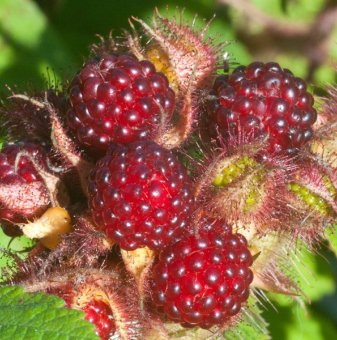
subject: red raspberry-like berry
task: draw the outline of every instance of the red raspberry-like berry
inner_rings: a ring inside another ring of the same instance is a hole
[[[151,139],[156,132],[164,117],[167,121],[172,115],[175,105],[175,94],[169,86],[167,78],[161,73],[156,71],[154,65],[150,62],[145,60],[139,61],[135,56],[127,54],[120,55],[108,55],[87,62],[73,81],[70,87],[70,98],[71,108],[68,112],[68,122],[81,144],[92,149],[105,151],[112,142],[119,143],[127,143],[140,140]]]
[[[208,108],[209,116],[212,123],[211,131],[217,130],[226,140],[231,136],[237,136],[240,132],[249,137],[260,137],[269,136],[268,154],[295,154],[300,147],[312,138],[313,134],[312,126],[317,119],[317,112],[313,107],[314,101],[313,96],[307,92],[307,87],[303,80],[295,76],[287,69],[283,69],[276,63],[268,63],[254,62],[246,67],[241,65],[230,75],[220,75],[215,81],[212,94],[216,96],[216,100],[212,101]]]
[[[32,159],[39,166],[46,168],[46,162],[47,156],[43,148],[35,144],[22,142],[15,144],[8,144],[3,147],[0,153],[0,221],[5,224],[20,223],[24,222],[28,218],[32,218],[38,213],[42,213],[47,207],[49,203],[49,197],[46,191],[45,185],[36,168],[33,164]]]
[[[197,236],[189,236],[168,247],[159,255],[159,259],[153,268],[152,287],[152,298],[155,304],[163,309],[168,318],[183,324],[196,325],[206,328],[216,325],[222,325],[241,310],[241,305],[249,298],[249,286],[253,279],[253,273],[249,268],[252,263],[252,257],[247,247],[247,240],[241,234],[233,234],[227,230],[224,234],[214,231],[202,232]]]
[[[96,334],[103,340],[107,340],[115,333],[116,329],[112,311],[111,310],[110,306],[103,301],[99,300],[92,300],[82,309],[85,313],[85,320],[86,320],[94,324],[96,328]]]
[[[192,194],[192,183],[185,170],[173,153],[150,141],[146,141],[122,145],[112,146],[105,157],[98,162],[89,180],[89,203],[92,215],[97,227],[104,231],[110,240],[115,240],[125,251],[147,246],[152,249],[159,249],[171,241],[175,241],[185,231],[194,206],[194,198]]]
[[[103,340],[107,340],[115,333],[116,329],[113,313],[109,304],[101,300],[94,298],[87,303],[79,309],[83,311],[85,315],[84,319],[90,322],[95,326],[96,330],[96,334]],[[78,301],[81,301],[81,296],[76,297],[73,286],[69,283],[67,283],[58,287],[48,288],[46,292],[49,294],[56,295],[63,299],[67,308],[74,308],[73,304],[78,297]],[[75,307],[78,309],[78,306]]]

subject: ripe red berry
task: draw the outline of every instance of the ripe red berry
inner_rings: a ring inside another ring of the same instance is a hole
[[[105,157],[98,162],[89,180],[89,203],[92,215],[97,227],[104,231],[108,238],[116,242],[125,250],[131,250],[146,246],[154,250],[159,249],[185,232],[191,214],[194,206],[194,198],[192,194],[192,183],[183,167],[171,151],[165,149],[153,142],[148,141],[121,145],[112,146]]]
[[[65,307],[83,311],[85,319],[94,324],[96,329],[96,333],[102,340],[115,339],[141,339],[143,332],[143,318],[139,309],[138,294],[137,289],[134,282],[126,279],[120,270],[110,263],[108,271],[102,268],[98,269],[93,269],[88,267],[69,270],[55,271],[49,275],[39,278],[38,283],[29,276],[28,280],[22,282],[33,292],[42,290],[48,294],[55,295],[63,299],[65,303]]]
[[[178,322],[208,328],[214,325],[222,325],[231,317],[239,313],[242,304],[249,298],[249,286],[253,279],[253,274],[249,267],[252,263],[252,257],[247,247],[247,240],[241,235],[232,233],[226,229],[222,234],[217,231],[200,232],[198,236],[189,236],[168,247],[159,255],[159,259],[153,268],[152,289],[152,297],[155,304],[163,309],[168,318]]]
[[[175,94],[169,86],[167,78],[161,73],[156,71],[154,65],[150,62],[145,60],[139,61],[135,56],[127,54],[117,55],[110,54],[87,62],[72,82],[69,92],[71,108],[68,112],[68,122],[81,144],[94,150],[101,150],[105,151],[111,142],[120,143],[127,143],[140,140],[151,139],[164,119],[170,119],[175,105]]]
[[[268,63],[254,62],[246,67],[241,65],[229,76],[225,75],[219,76],[215,81],[212,94],[217,98],[208,106],[209,117],[212,123],[211,129],[219,131],[226,140],[231,136],[237,136],[240,132],[248,138],[264,137],[268,135],[269,144],[268,151],[269,155],[274,154],[295,154],[300,147],[312,138],[313,134],[312,126],[316,120],[317,113],[313,106],[314,100],[312,95],[307,92],[307,86],[303,80],[294,76],[289,70],[283,69],[276,63]]]
[[[22,142],[20,143],[12,144],[8,144],[4,146],[1,150],[0,157],[0,175],[1,181],[9,183],[13,181],[21,180],[21,181],[26,183],[30,183],[39,179],[39,175],[30,160],[27,156],[23,155],[17,159],[19,152],[26,153],[30,156],[36,161],[42,164],[46,156],[44,150],[39,146],[35,144]]]
[[[110,306],[101,300],[92,300],[82,309],[85,313],[85,320],[86,320],[94,324],[96,328],[96,334],[103,340],[107,340],[114,334],[116,329],[112,311],[111,310]]]
[[[2,223],[8,224],[25,222],[27,218],[31,218],[41,213],[48,207],[50,200],[45,184],[39,174],[34,162],[41,167],[46,168],[46,154],[40,146],[33,144],[24,142],[15,144],[8,144],[4,146],[0,153],[0,219]]]
[[[82,310],[85,314],[84,319],[92,323],[95,327],[97,336],[98,335],[101,340],[108,340],[116,331],[116,327],[114,319],[113,313],[109,304],[102,300],[95,298],[91,299],[86,302],[87,297],[83,295],[78,295],[78,301],[86,301],[83,305],[77,306],[75,301],[73,300],[77,298],[74,296],[73,287],[68,283],[56,288],[49,288],[46,293],[56,295],[62,298],[65,302],[66,307],[78,309]]]

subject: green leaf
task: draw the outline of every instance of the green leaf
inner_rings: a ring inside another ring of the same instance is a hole
[[[288,297],[288,298],[284,296],[275,294],[268,294],[275,308],[275,309],[270,308],[264,312],[263,316],[264,316],[269,325],[270,332],[273,340],[281,340],[285,339],[289,340],[308,339],[322,340],[325,339],[333,339],[336,335],[336,327],[327,319],[323,316],[310,309],[307,309],[302,303],[296,303]]]
[[[24,236],[13,238],[5,235],[0,225],[0,274],[1,272],[0,280],[8,280],[8,273],[6,273],[6,269],[15,270],[15,262],[13,258],[10,254],[14,254],[18,256],[23,259],[27,256],[29,250],[36,242]],[[5,273],[3,273],[3,269],[5,269]]]
[[[289,253],[288,258],[288,265],[285,269],[290,277],[292,277],[298,283],[304,294],[304,297],[294,297],[277,294],[268,293],[271,303],[264,312],[263,316],[268,323],[271,336],[273,340],[284,339],[290,340],[310,338],[311,339],[326,339],[333,338],[337,330],[333,323],[322,314],[317,313],[307,302],[315,302],[327,296],[334,296],[335,284],[331,266],[325,257],[327,254],[320,255],[314,254],[304,247],[299,246],[296,252]],[[322,248],[320,252],[325,251]]]
[[[64,308],[64,301],[54,296],[38,293],[31,294],[23,292],[22,288],[14,286],[5,286],[0,289],[0,338],[4,340],[6,339],[25,340],[23,339],[37,340],[46,339],[50,340],[57,339],[79,339],[83,340],[98,339],[94,332],[94,326],[83,319],[83,312],[70,309]]]
[[[332,271],[329,263],[322,256],[315,254],[304,248],[299,250],[295,256],[297,256],[299,260],[297,267],[299,268],[296,278],[298,280],[299,284],[305,295],[310,301],[318,300],[320,298],[325,295],[334,293],[335,287],[335,283]]]
[[[55,82],[60,81],[60,74],[72,64],[72,59],[66,50],[54,31],[49,24],[47,19],[36,4],[30,0],[0,0],[0,87],[7,83],[12,86],[17,85],[20,87],[36,85],[45,85],[47,78],[53,78],[48,82]]]
[[[298,243],[297,249],[288,253],[287,258],[287,262],[282,267],[284,273],[296,282],[303,293],[303,298],[308,302],[317,300],[325,295],[332,294],[335,289],[335,283],[331,267],[328,261],[322,256],[309,251],[305,246]],[[288,301],[291,303],[291,299],[286,299],[281,302]]]
[[[329,247],[337,257],[337,225],[334,225],[327,228],[326,228],[325,232],[325,236],[328,242],[329,246]]]
[[[277,1],[253,0],[252,3],[256,5],[260,9],[266,13],[275,17],[285,18],[294,22],[309,21],[313,19],[317,14],[320,10],[324,4],[324,0],[319,0],[311,1],[305,0],[289,1],[287,5],[287,10],[285,14],[281,4]]]
[[[64,1],[57,15],[53,20],[53,24],[75,54],[79,56],[86,55],[88,50],[88,45],[98,41],[94,34],[106,35],[112,30],[114,36],[119,36],[123,28],[129,30],[128,18],[132,15],[149,22],[156,6],[158,7],[162,15],[175,15],[179,22],[180,19],[180,13],[184,10],[182,17],[187,20],[192,20],[196,14],[201,22],[200,18],[211,19],[217,11],[217,16],[211,25],[209,33],[216,40],[233,42],[223,51],[228,51],[235,57],[236,61],[246,63],[250,60],[248,53],[242,45],[235,42],[235,37],[234,32],[228,19],[224,14],[222,10],[218,11],[212,0],[198,0],[188,3],[184,0],[149,0],[144,2],[119,0],[109,1],[103,1],[101,6],[97,6],[92,0],[81,0],[81,17],[78,21],[73,19],[78,15],[78,1]]]

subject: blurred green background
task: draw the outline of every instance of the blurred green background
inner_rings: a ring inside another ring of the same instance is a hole
[[[170,0],[163,1],[107,0],[0,0],[0,95],[3,100],[8,94],[7,87],[23,90],[37,90],[45,88],[49,84],[58,84],[72,78],[89,53],[89,45],[98,41],[97,35],[107,36],[111,30],[114,35],[120,35],[123,28],[128,28],[128,17],[132,15],[148,20],[156,5],[163,14],[178,16],[183,7],[187,23],[197,14],[200,27],[204,24],[203,19],[209,20],[216,14],[209,31],[215,42],[224,41],[229,42],[222,52],[229,52],[233,64],[248,63],[253,60],[276,61],[312,83],[316,93],[325,93],[319,90],[327,84],[336,82],[337,40],[337,0],[199,0],[190,1]],[[269,328],[273,339],[337,339],[337,300],[336,289],[337,273],[336,256],[324,246],[318,250],[320,255],[301,254],[304,269],[299,279],[307,299],[311,304],[304,307],[300,301],[275,295],[269,295],[270,303],[264,302],[263,315],[270,325]],[[0,234],[0,246],[8,247],[9,239]],[[10,246],[20,249],[26,245],[17,241]]]

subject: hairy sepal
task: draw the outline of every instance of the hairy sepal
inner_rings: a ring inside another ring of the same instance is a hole
[[[50,149],[51,145],[50,135],[51,131],[49,113],[45,103],[52,103],[52,105],[62,110],[65,104],[65,96],[61,93],[51,88],[43,92],[31,94],[25,93],[15,93],[12,91],[11,95],[0,110],[1,113],[5,120],[4,124],[6,128],[7,135],[7,139],[11,141],[23,140],[42,145]]]
[[[214,159],[202,172],[196,186],[196,195],[199,201],[203,204],[213,217],[225,219],[250,238],[257,233],[265,233],[271,230],[280,230],[285,222],[287,209],[280,193],[286,186],[289,174],[293,170],[293,166],[289,160],[275,162],[276,166],[271,166],[257,162],[255,159],[254,147],[247,147],[249,148],[237,149],[235,153],[231,155],[224,153]],[[245,228],[249,230],[243,232]]]
[[[148,289],[148,279],[152,265],[155,259],[155,253],[150,248],[144,247],[132,251],[128,251],[121,249],[121,255],[125,265],[126,269],[135,279],[140,297],[140,304],[142,305],[146,297],[146,293]]]
[[[205,86],[209,85],[217,68],[218,60],[217,56],[220,46],[215,46],[213,42],[210,38],[206,38],[206,34],[209,24],[206,24],[202,30],[198,31],[195,27],[194,21],[190,24],[183,23],[181,19],[169,18],[164,18],[157,9],[152,18],[152,24],[149,24],[140,19],[133,17],[129,20],[133,33],[127,34],[126,43],[127,47],[140,59],[146,59],[151,61],[155,65],[157,70],[165,74],[176,93],[178,120],[171,128],[168,126],[164,134],[157,134],[157,142],[168,148],[174,148],[182,144],[190,134],[195,123],[199,105],[198,98],[198,90]],[[143,47],[140,38],[141,34],[136,29],[134,25],[136,21],[141,27],[143,32],[150,42]]]
[[[69,137],[69,134],[62,121],[62,119],[57,110],[50,105],[47,105],[50,116],[51,122],[51,138],[53,146],[55,150],[62,160],[65,167],[65,170],[70,171],[74,170],[77,174],[84,194],[87,195],[87,187],[88,177],[91,170],[94,164],[83,158],[82,152],[79,151],[77,146],[75,142]]]
[[[315,159],[309,159],[301,164],[301,166],[293,175],[291,181],[292,183],[296,183],[305,188],[314,195],[319,196],[322,200],[322,209],[316,208],[323,213],[321,214],[337,213],[337,169],[327,167],[323,164],[319,164]],[[314,202],[313,205],[314,208]]]
[[[15,181],[11,183],[0,183],[0,202],[2,214],[5,215],[4,211],[8,211],[8,224],[12,225],[16,223],[24,222],[31,219],[40,217],[46,210],[50,206],[66,206],[69,202],[68,194],[64,184],[60,177],[49,170],[47,164],[42,164],[41,160],[24,151],[17,153],[15,163],[18,164],[22,156],[27,159],[39,176],[39,180],[29,183],[23,183]],[[15,164],[15,169],[18,167]]]
[[[212,76],[217,66],[217,50],[219,47],[215,46],[211,38],[207,38],[206,34],[209,24],[206,24],[202,30],[198,32],[195,26],[195,21],[189,24],[182,22],[182,19],[170,18],[162,17],[157,8],[152,18],[152,25],[147,24],[143,20],[133,17],[132,20],[139,23],[147,37],[151,39],[151,43],[147,46],[142,48],[137,34],[131,21],[131,25],[134,30],[134,36],[128,36],[128,46],[136,55],[145,57],[146,55],[164,74],[168,69],[172,74],[168,73],[168,78],[181,95],[190,87],[197,88],[209,83],[211,74]]]
[[[327,88],[328,94],[329,94],[328,98],[324,99],[320,106],[318,110],[318,116],[317,121],[314,126],[315,130],[315,134],[309,146],[311,152],[315,154],[325,162],[337,168],[337,89],[331,86]]]
[[[44,119],[47,120],[48,124],[45,123],[41,124],[49,134],[47,144],[50,145],[62,163],[62,172],[73,171],[73,170],[77,173],[83,193],[87,195],[87,181],[89,173],[94,165],[83,157],[83,153],[79,150],[78,146],[71,138],[66,127],[64,125],[62,111],[64,111],[64,107],[57,100],[49,100],[48,92],[45,92],[44,99],[42,95],[36,98],[18,94],[12,96],[11,98],[22,101],[33,107],[33,113],[28,120],[32,123],[37,116],[39,110],[42,110]],[[37,132],[38,139],[43,139]]]
[[[262,289],[270,292],[283,294],[293,296],[301,295],[302,293],[296,281],[289,272],[289,268],[294,267],[293,263],[289,263],[289,253],[294,251],[295,245],[286,233],[282,233],[270,232],[271,233],[251,239],[250,244],[250,249],[253,255],[255,253],[255,259],[253,263],[252,268],[254,275],[254,279],[252,283],[252,287]],[[296,272],[294,268],[292,272]]]
[[[18,163],[21,157],[26,157],[33,166],[36,171],[43,182],[46,188],[49,195],[50,202],[52,206],[67,206],[69,203],[69,195],[66,187],[60,175],[53,171],[54,167],[48,157],[47,160],[46,165],[41,164],[38,159],[34,159],[34,157],[28,153],[23,151],[17,154],[16,159],[16,163]]]
[[[18,183],[10,184],[0,184],[0,198],[1,210],[7,210],[9,217],[8,223],[13,224],[13,219],[23,221],[31,219],[43,213],[48,207],[50,203],[50,196],[43,182],[34,182],[27,184]]]
[[[77,217],[72,226],[73,230],[70,234],[63,235],[57,248],[51,252],[45,260],[41,267],[40,272],[47,272],[52,271],[55,266],[61,266],[69,268],[79,268],[85,266],[96,267],[100,267],[101,263],[100,260],[107,257],[113,245],[105,236],[102,232],[98,231],[91,219],[90,215],[84,212]]]
[[[290,178],[286,189],[282,195],[289,211],[289,219],[287,229],[295,240],[300,239],[304,241],[309,247],[313,248],[317,242],[324,236],[324,231],[328,226],[336,221],[337,215],[337,171],[326,163],[316,155],[310,154],[302,160],[300,165]]]
[[[318,115],[316,123],[314,125],[315,131],[316,133],[315,138],[318,139],[326,137],[330,138],[334,136],[336,138],[337,130],[337,88],[332,86],[327,86],[328,98],[321,99],[320,106],[318,110]]]

